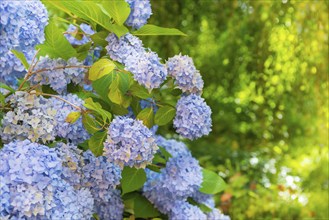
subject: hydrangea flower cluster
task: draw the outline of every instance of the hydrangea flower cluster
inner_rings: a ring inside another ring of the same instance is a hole
[[[39,61],[34,69],[35,72],[30,79],[31,84],[34,85],[38,84],[43,85],[50,85],[51,88],[60,94],[66,92],[68,84],[72,82],[77,85],[82,85],[86,71],[82,62],[79,62],[76,57],[71,58],[67,61],[60,58],[55,59],[51,59],[48,57],[40,57]]]
[[[211,115],[211,110],[209,106],[205,103],[204,99],[199,96],[194,94],[191,94],[186,96],[182,96],[177,103],[176,108],[176,115],[173,122],[175,128],[177,133],[184,137],[192,140],[200,137],[204,135],[208,135],[210,133],[212,124]]]
[[[55,134],[55,127],[57,123],[55,119],[56,111],[53,107],[51,101],[40,96],[19,91],[12,95],[8,99],[8,103],[10,103],[12,110],[7,112],[4,117],[2,121],[2,126],[1,137],[4,143],[7,143],[14,139],[22,140],[27,139],[31,140],[32,142],[41,141],[44,143],[50,140],[54,140]]]
[[[176,207],[173,205],[173,201],[179,201],[186,202],[186,199],[194,194],[199,188],[202,182],[202,175],[201,168],[197,160],[193,158],[191,154],[183,143],[180,143],[174,140],[167,140],[160,136],[157,136],[157,143],[168,151],[172,156],[167,162],[165,168],[161,169],[160,174],[149,170],[147,172],[147,181],[144,185],[143,190],[144,195],[163,213],[168,214]]]
[[[131,11],[129,16],[125,23],[125,24],[134,28],[134,29],[138,29],[147,23],[147,21],[150,17],[152,14],[152,12],[151,5],[149,0],[126,0],[126,2],[130,5]]]
[[[55,150],[55,149],[25,140],[23,141],[13,141],[3,147],[0,152],[1,165],[0,168],[0,185],[1,190],[0,199],[1,203],[0,210],[0,218],[35,219],[78,219],[91,217],[92,213],[93,199],[89,190],[85,189],[76,190],[62,178],[63,169],[61,160]]]
[[[62,98],[70,103],[70,104],[59,99],[54,97],[50,98],[51,104],[52,102],[53,107],[56,111],[55,119],[57,123],[55,127],[56,135],[59,137],[66,139],[71,142],[75,144],[81,143],[90,138],[90,136],[83,126],[82,120],[81,116],[76,122],[72,123],[66,122],[66,119],[69,113],[73,112],[77,110],[71,104],[83,109],[83,101],[77,95],[73,94],[69,94],[61,97]]]
[[[184,92],[189,93],[191,93],[200,94],[203,88],[204,84],[201,75],[194,65],[192,58],[188,56],[183,56],[180,54],[168,59],[166,63],[168,74],[174,78],[175,80],[175,85]]]
[[[83,32],[81,38],[82,39],[78,39],[74,36],[79,33],[79,28],[71,24],[69,26],[65,34],[64,35],[69,42],[73,45],[82,45],[87,43],[91,41],[91,39],[89,36],[94,34],[95,32],[91,27],[90,25],[83,23],[81,23],[79,27]]]
[[[83,152],[84,164],[82,171],[84,176],[82,184],[90,189],[95,200],[95,202],[93,210],[98,214],[101,219],[121,219],[123,212],[123,203],[120,196],[120,191],[114,189],[116,185],[120,184],[121,174],[121,168],[112,163],[108,162],[105,156],[96,157],[89,151]]]
[[[117,164],[121,167],[126,166],[134,167],[139,168],[145,168],[146,165],[151,162],[158,148],[152,133],[141,121],[125,117],[116,117],[112,122],[108,130],[108,135],[106,140],[104,144],[104,155],[107,156],[108,160]]]
[[[167,76],[167,70],[164,65],[160,61],[160,59],[157,54],[151,51],[146,51],[141,41],[136,37],[130,34],[127,34],[118,39],[114,34],[110,34],[106,39],[109,43],[106,48],[108,53],[112,59],[117,61],[125,65],[126,70],[130,71],[134,75],[134,79],[141,85],[150,90],[157,88],[164,82]]]
[[[13,49],[20,51],[24,53],[28,61],[31,61],[34,53],[34,45],[44,42],[44,29],[48,21],[48,14],[46,9],[42,3],[38,0],[32,1],[0,1],[0,12],[1,16],[0,23],[0,80],[9,84],[10,85],[15,85],[16,83],[15,78],[24,76],[24,67],[21,63],[10,50]]]
[[[169,213],[169,219],[174,220],[187,220],[194,219],[203,220],[207,220],[207,218],[206,214],[201,211],[201,209],[196,206],[192,205],[185,201],[176,201],[170,206],[172,207]]]

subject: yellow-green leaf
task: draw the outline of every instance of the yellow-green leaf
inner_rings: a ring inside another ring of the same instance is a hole
[[[96,62],[92,65],[89,71],[89,80],[94,81],[106,75],[111,73],[114,69],[116,67],[114,63],[111,60],[103,58]]]
[[[81,112],[72,112],[68,114],[65,120],[67,122],[72,124],[76,122],[80,117],[81,116]]]

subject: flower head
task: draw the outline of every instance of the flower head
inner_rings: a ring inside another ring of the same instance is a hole
[[[212,124],[211,115],[211,110],[209,106],[205,103],[204,99],[197,95],[191,94],[192,95],[183,96],[180,98],[176,106],[176,115],[173,122],[177,133],[184,137],[192,140],[200,137],[204,135],[208,135],[210,133]]]
[[[148,0],[126,0],[126,2],[130,5],[131,11],[129,16],[125,23],[126,23],[126,25],[130,26],[136,29],[138,29],[147,23],[147,21],[150,17],[152,15],[152,11],[150,1]]]
[[[140,168],[144,167],[151,162],[158,148],[152,133],[141,121],[125,117],[116,117],[112,122],[109,128],[107,138],[104,144],[104,155],[107,156],[108,160],[113,162],[117,164],[123,168],[123,165]]]

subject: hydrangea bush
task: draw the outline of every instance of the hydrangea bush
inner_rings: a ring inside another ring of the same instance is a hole
[[[210,133],[212,124],[210,108],[202,97],[203,81],[200,73],[189,56],[180,54],[163,61],[156,52],[144,46],[138,36],[153,35],[186,35],[179,30],[146,24],[152,12],[149,0],[81,1],[0,1],[1,27],[0,102],[0,219],[132,219],[136,218],[187,219],[230,219],[215,207],[213,195],[223,190],[226,185],[219,175],[201,167],[184,142],[184,138],[194,140]]]

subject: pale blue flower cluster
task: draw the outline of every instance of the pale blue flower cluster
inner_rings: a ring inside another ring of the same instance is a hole
[[[66,122],[66,119],[69,113],[79,111],[71,105],[72,104],[84,110],[83,101],[77,95],[73,94],[68,94],[60,97],[62,98],[70,103],[70,104],[59,99],[54,97],[50,99],[54,109],[57,111],[55,118],[57,125],[55,126],[56,136],[66,139],[70,142],[76,144],[81,143],[90,138],[89,133],[85,129],[82,122],[82,116],[76,122],[72,123]]]
[[[208,135],[210,133],[212,124],[211,114],[211,110],[209,106],[205,103],[204,99],[199,96],[194,94],[191,94],[186,96],[182,96],[177,103],[176,108],[176,115],[173,122],[175,128],[177,133],[184,137],[192,140],[199,138],[204,135]]]
[[[158,135],[157,139],[157,143],[168,151],[173,156],[167,160],[165,168],[161,169],[160,174],[147,169],[147,180],[143,188],[143,193],[159,210],[165,214],[170,214],[175,207],[173,205],[173,201],[177,201],[186,202],[187,198],[192,196],[199,188],[202,182],[202,175],[201,168],[198,162],[191,154],[183,143],[180,143],[174,140],[166,140]]]
[[[166,65],[168,70],[168,74],[175,79],[175,85],[184,92],[189,93],[201,94],[204,84],[201,75],[194,65],[192,58],[188,56],[177,55],[169,59],[166,63]]]
[[[87,43],[91,41],[90,35],[93,35],[95,32],[91,27],[90,25],[83,23],[81,23],[80,26],[79,26],[83,33],[79,33],[79,28],[71,24],[69,26],[65,34],[64,35],[69,42],[73,45],[82,45]],[[78,39],[75,37],[77,34],[81,34],[80,39]]]
[[[44,85],[50,85],[51,88],[60,94],[65,93],[67,89],[67,85],[70,83],[77,85],[82,85],[84,80],[85,74],[87,71],[84,67],[83,63],[78,61],[77,58],[73,57],[66,61],[60,58],[54,59],[47,57],[41,57],[34,70],[36,73],[31,76],[30,81],[33,86],[37,84]]]
[[[151,163],[155,153],[158,149],[154,138],[152,133],[141,121],[126,117],[116,117],[111,123],[108,131],[108,135],[106,140],[104,144],[104,155],[107,156],[108,160],[117,164],[121,167],[126,166],[134,167],[139,168],[145,168],[147,164]]]
[[[2,127],[0,133],[3,142],[7,143],[15,139],[22,140],[28,139],[34,142],[41,141],[44,143],[47,141],[54,140],[55,136],[55,127],[57,123],[55,119],[56,111],[52,106],[52,102],[50,100],[46,99],[41,96],[38,96],[24,92],[19,91],[14,94],[10,96],[7,100],[10,105],[12,109],[5,114],[2,123]]]
[[[27,219],[82,219],[89,218],[92,214],[93,199],[89,190],[84,188],[80,189],[76,189],[62,178],[63,172],[62,161],[54,148],[50,148],[46,146],[25,140],[23,141],[14,141],[4,146],[0,152],[0,159],[1,163],[0,170],[0,186],[1,190],[0,197],[1,204],[0,209],[0,218]]]
[[[126,0],[126,2],[130,5],[131,11],[129,16],[125,23],[125,24],[134,28],[134,29],[138,29],[147,23],[147,21],[150,17],[152,14],[152,12],[151,5],[149,0]]]
[[[172,207],[168,215],[170,220],[189,220],[193,219],[202,220],[207,220],[207,217],[205,213],[203,213],[201,209],[196,206],[192,205],[185,201],[173,201],[173,204],[170,206]]]
[[[199,192],[201,191],[196,191],[192,196],[192,197],[197,203],[206,205],[207,207],[212,209],[210,212],[206,213],[207,217],[208,220],[230,220],[230,217],[226,215],[222,214],[220,210],[215,208],[215,202],[213,196],[213,195],[206,194]]]
[[[90,189],[94,198],[95,202],[93,209],[95,213],[97,213],[101,219],[121,219],[123,212],[123,204],[120,195],[120,191],[115,190],[115,186],[119,185],[121,177],[121,168],[112,163],[108,162],[105,156],[96,157],[89,151],[83,152],[84,164],[82,171],[84,177],[82,184]]]
[[[109,43],[106,48],[108,53],[112,59],[121,63],[125,65],[126,70],[130,71],[134,75],[134,79],[141,85],[150,90],[157,88],[164,82],[167,76],[167,70],[164,65],[160,61],[160,59],[157,54],[149,50],[145,50],[141,41],[136,37],[130,34],[126,34],[119,39],[113,34],[110,34],[106,39]]]
[[[46,8],[39,0],[27,1],[6,1],[0,0],[0,12],[1,16],[0,23],[0,80],[14,86],[16,83],[16,77],[23,77],[26,69],[10,50],[13,49],[20,51],[24,53],[28,61],[31,61],[34,53],[34,46],[44,41],[44,29],[48,21],[48,14]]]

